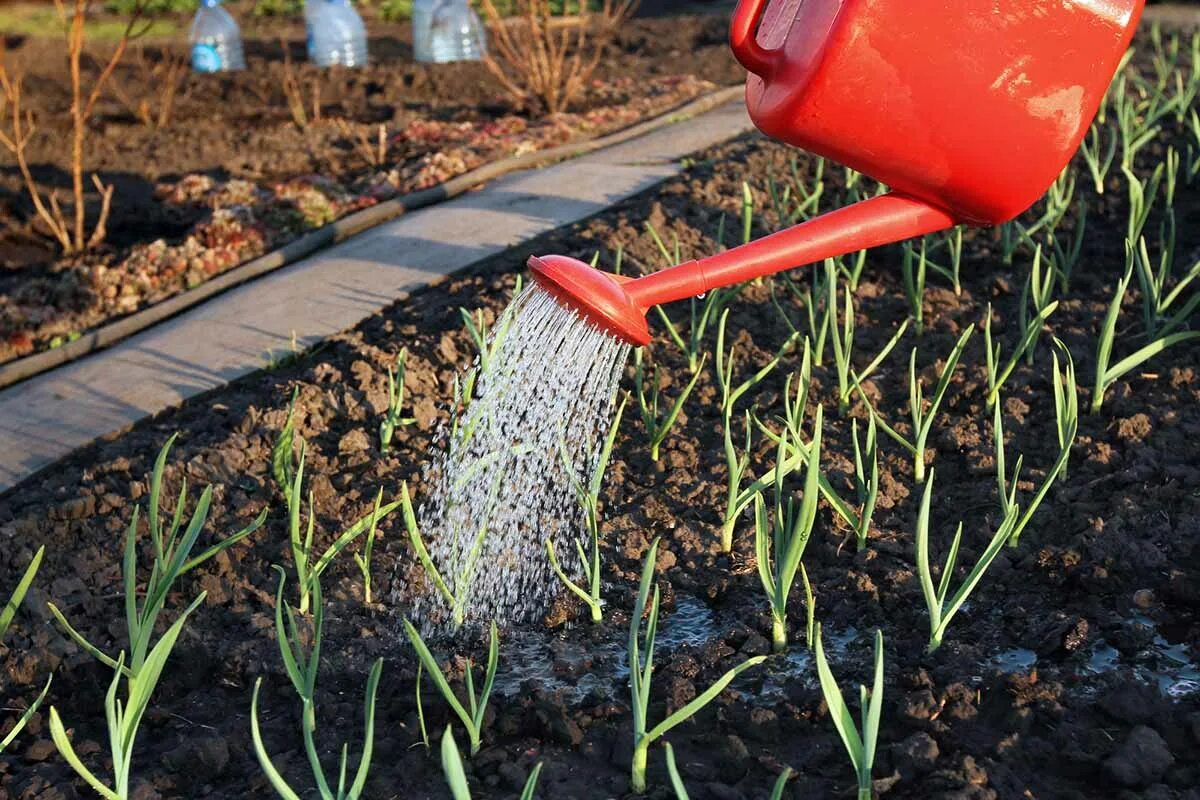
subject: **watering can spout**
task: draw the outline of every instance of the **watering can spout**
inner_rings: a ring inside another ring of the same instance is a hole
[[[644,345],[651,339],[644,315],[653,306],[698,295],[716,289],[829,258],[938,231],[953,226],[957,221],[947,212],[919,200],[891,193],[852,204],[763,238],[702,259],[690,261],[632,280],[604,273],[581,261],[561,256],[532,256],[528,262],[535,279],[544,289],[594,323],[634,345]]]

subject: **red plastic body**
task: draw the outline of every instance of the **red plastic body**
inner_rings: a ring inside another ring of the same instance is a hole
[[[629,342],[640,345],[650,341],[644,315],[650,307],[816,261],[937,231],[960,223],[997,224],[1018,215],[1036,201],[1069,162],[1093,118],[1140,18],[1145,0],[772,0],[740,0],[731,23],[730,42],[735,56],[750,72],[745,97],[752,121],[767,134],[853,168],[888,185],[891,193],[857,203],[731,250],[624,283],[564,256],[531,257],[529,264],[537,281],[558,299]]]
[[[746,103],[754,124],[767,134],[867,174],[895,191],[943,208],[963,223],[996,224],[1013,218],[1037,200],[1070,160],[1093,118],[1140,17],[1144,0],[771,0],[740,0],[731,23],[730,43],[735,56],[750,72],[746,87]]]

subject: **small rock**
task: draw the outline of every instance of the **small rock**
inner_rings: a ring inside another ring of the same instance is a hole
[[[671,550],[660,548],[658,553],[655,567],[656,571],[661,574],[675,566],[677,562],[677,557]]]
[[[56,748],[52,740],[46,739],[41,739],[34,742],[25,750],[24,757],[26,761],[33,763],[42,762],[52,757],[56,752]]]
[[[1133,602],[1136,607],[1143,609],[1148,609],[1155,603],[1155,595],[1153,591],[1149,589],[1138,589],[1133,596]]]
[[[909,719],[919,721],[928,720],[938,708],[938,703],[931,690],[925,689],[906,693],[901,702],[901,715]]]
[[[927,772],[933,768],[940,754],[940,749],[935,739],[925,732],[919,732],[910,736],[893,747],[893,758],[898,768],[906,774],[913,775]]]
[[[1116,753],[1104,761],[1103,768],[1106,775],[1120,785],[1131,788],[1146,786],[1155,782],[1164,775],[1174,762],[1174,758],[1162,737],[1153,729],[1144,725],[1139,725],[1132,730]]]
[[[371,448],[371,443],[364,431],[360,427],[352,430],[341,438],[338,445],[339,453],[343,455],[366,451]]]
[[[745,640],[740,649],[741,653],[750,656],[767,655],[770,651],[770,644],[766,638],[757,632],[753,632]]]
[[[572,747],[578,746],[583,740],[584,732],[574,720],[569,718],[558,717],[553,719],[549,727],[549,731],[554,740]]]

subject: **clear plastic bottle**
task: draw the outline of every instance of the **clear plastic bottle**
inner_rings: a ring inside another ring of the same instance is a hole
[[[413,0],[411,12],[413,51],[414,60],[418,62],[428,62],[432,61],[430,46],[430,26],[434,9],[440,0]]]
[[[367,63],[367,40],[364,22],[348,0],[307,0],[305,11],[309,60],[320,66],[342,65],[348,67],[361,67]]]
[[[486,52],[486,39],[483,27],[476,13],[465,0],[439,0],[434,8],[430,23],[429,44],[429,60],[436,63],[472,60],[480,60]]]
[[[189,36],[192,68],[197,72],[209,73],[222,71],[246,69],[239,26],[232,16],[221,5],[221,0],[202,0],[192,23]]]

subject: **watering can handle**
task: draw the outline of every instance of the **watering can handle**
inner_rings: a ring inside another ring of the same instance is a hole
[[[730,46],[737,60],[750,72],[761,77],[766,76],[771,71],[773,62],[772,51],[761,46],[757,40],[758,24],[769,0],[739,0],[732,17],[729,36]]]

